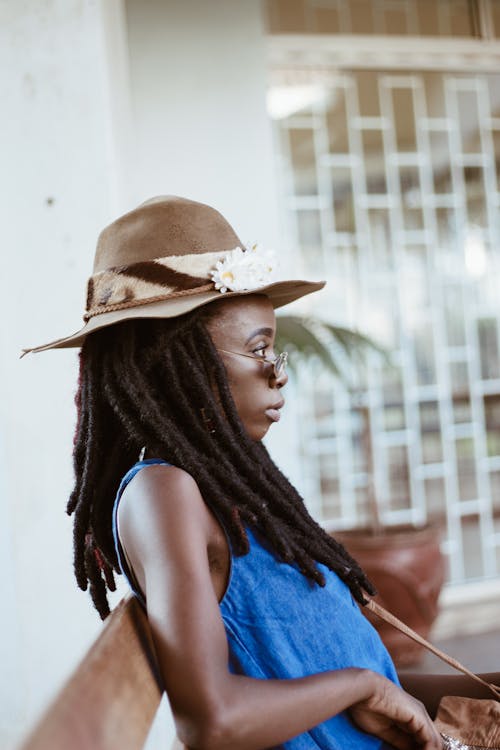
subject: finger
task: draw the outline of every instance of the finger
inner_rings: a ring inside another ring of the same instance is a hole
[[[412,733],[414,738],[418,743],[422,747],[426,750],[437,750],[442,748],[442,738],[427,713],[424,711],[424,716],[414,715],[410,721],[401,728]]]
[[[415,746],[415,739],[406,732],[395,726],[392,726],[387,729],[379,733],[380,738],[384,740],[384,741],[398,750],[414,750]]]
[[[439,738],[428,742],[421,746],[424,750],[443,750],[444,744],[443,740],[440,735]]]
[[[441,736],[432,724],[428,727],[423,727],[420,732],[415,733],[414,737],[419,747],[421,747],[425,750],[442,750],[443,745],[443,741]]]
[[[441,736],[431,721],[430,720],[427,726],[423,726],[421,732],[417,733],[417,737],[421,742],[422,747],[426,750],[441,750],[443,743]]]

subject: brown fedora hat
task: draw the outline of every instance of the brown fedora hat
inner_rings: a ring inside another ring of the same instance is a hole
[[[221,298],[254,293],[265,293],[276,308],[322,288],[325,283],[300,280],[276,280],[276,263],[271,255],[257,247],[245,248],[232,228],[219,212],[207,205],[175,196],[161,196],[149,200],[112,223],[102,231],[98,239],[92,275],[88,281],[86,308],[83,327],[74,334],[40,346],[24,349],[22,354],[50,349],[80,346],[89,333],[125,320],[136,318],[164,318],[175,317]]]

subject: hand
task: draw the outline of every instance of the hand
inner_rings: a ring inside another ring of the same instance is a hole
[[[352,718],[361,730],[377,736],[399,750],[412,750],[417,747],[426,750],[440,750],[443,746],[441,737],[434,726],[422,703],[408,694],[389,680],[375,673],[368,672],[373,682],[373,686],[370,696],[366,699],[352,706],[349,710]]]

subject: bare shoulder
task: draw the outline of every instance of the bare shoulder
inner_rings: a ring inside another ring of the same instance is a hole
[[[190,550],[201,549],[206,555],[206,547],[211,531],[211,518],[196,482],[189,473],[180,468],[164,464],[152,464],[140,470],[125,489],[119,507],[119,521],[121,542],[125,545],[133,563],[140,568],[148,564],[149,560],[154,559],[156,563],[161,559],[165,560],[185,550],[187,545]]]
[[[161,507],[174,503],[181,504],[186,502],[196,505],[202,500],[197,483],[191,475],[181,468],[166,464],[151,464],[140,469],[124,491],[123,497],[132,498],[132,502],[126,503],[133,506],[137,501],[154,506],[159,503]],[[167,498],[169,503],[164,503]]]

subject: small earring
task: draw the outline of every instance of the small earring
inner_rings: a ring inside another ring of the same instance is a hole
[[[138,457],[139,462],[141,462],[145,459],[144,458],[146,451],[146,446],[143,446],[139,454],[139,459]]]
[[[205,427],[210,434],[214,434],[216,431],[214,423],[211,417],[207,414],[207,411],[203,406],[200,410]]]

